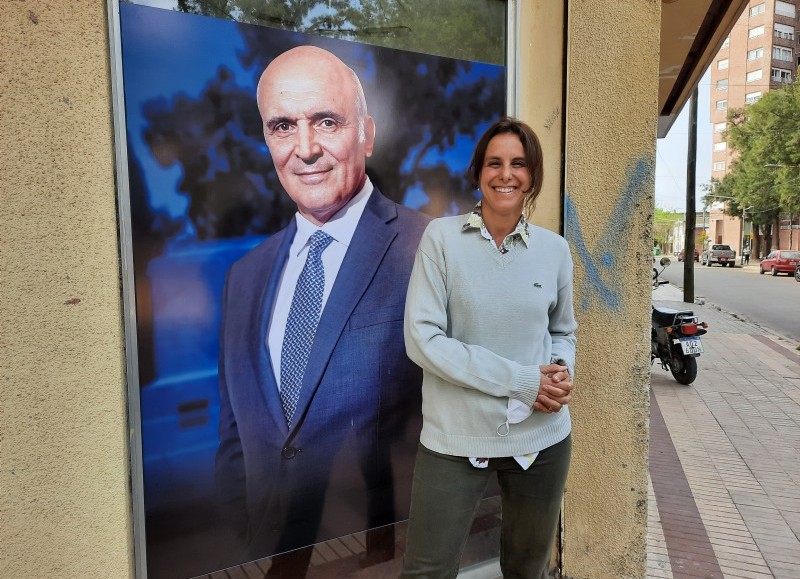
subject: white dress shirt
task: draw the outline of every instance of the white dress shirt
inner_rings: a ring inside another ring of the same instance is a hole
[[[329,220],[321,226],[313,224],[298,212],[295,216],[297,227],[281,277],[272,310],[266,338],[276,382],[280,391],[280,375],[282,346],[289,313],[296,285],[306,261],[309,249],[309,239],[317,230],[321,230],[333,238],[333,242],[325,249],[321,256],[325,275],[321,312],[323,312],[333,286],[356,228],[373,189],[372,184],[368,176],[362,189],[340,210]]]

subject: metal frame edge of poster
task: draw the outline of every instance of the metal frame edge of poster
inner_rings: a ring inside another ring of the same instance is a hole
[[[508,114],[518,119],[520,114],[519,75],[519,68],[518,64],[520,55],[519,38],[520,8],[520,0],[508,0],[507,5],[507,23],[506,32],[507,36],[506,47],[506,67],[507,71],[506,78],[507,85],[506,92]]]
[[[567,143],[568,139],[567,106],[567,102],[569,87],[569,83],[568,66],[570,54],[569,31],[570,0],[563,0],[563,25],[562,53],[561,106],[562,111],[561,120],[561,167],[560,190],[561,213],[560,234],[566,238],[567,209],[566,196]]]
[[[141,406],[139,388],[139,378],[136,306],[133,256],[128,157],[126,133],[126,118],[124,102],[124,85],[122,65],[119,0],[106,0],[109,35],[109,54],[114,148],[115,158],[114,162],[120,249],[122,310],[124,329],[125,370],[128,442],[130,451],[129,478],[130,483],[134,566],[134,578],[147,579],[142,435],[141,428]],[[506,108],[510,116],[519,117],[520,111],[519,78],[519,29],[521,5],[519,0],[507,0],[506,19]]]
[[[128,438],[130,452],[129,473],[133,524],[134,576],[143,579],[147,578],[143,473],[143,462],[139,384],[137,328],[134,276],[129,179],[123,73],[122,68],[119,0],[107,0],[108,19],[113,127],[114,131],[115,173],[119,227],[119,244],[121,255],[121,272],[126,369]]]

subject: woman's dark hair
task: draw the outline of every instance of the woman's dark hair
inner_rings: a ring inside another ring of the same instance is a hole
[[[543,157],[541,145],[535,133],[526,123],[510,117],[505,117],[492,124],[479,139],[474,151],[473,156],[467,171],[467,176],[472,187],[478,188],[487,148],[491,139],[498,135],[506,133],[513,133],[519,137],[525,153],[525,161],[531,177],[532,185],[530,191],[526,192],[525,207],[529,212],[533,210],[536,199],[541,191],[543,179]]]

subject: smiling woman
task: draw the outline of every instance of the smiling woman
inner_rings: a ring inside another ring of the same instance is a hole
[[[415,465],[407,548],[402,577],[454,577],[473,515],[492,474],[497,472],[503,504],[500,563],[504,577],[542,577],[547,573],[571,452],[571,421],[567,406],[572,398],[576,325],[572,302],[572,260],[566,241],[551,231],[529,224],[522,210],[534,202],[542,186],[542,153],[538,138],[526,124],[508,117],[493,124],[480,138],[468,172],[473,184],[479,186],[483,197],[470,214],[433,220],[422,237],[409,284],[405,315],[405,339],[408,356],[423,369],[423,426]]]
[[[482,196],[482,206],[484,222],[498,246],[506,236],[512,232],[522,213],[526,196],[531,188],[531,177],[521,142],[517,136],[511,133],[495,135],[489,142],[480,176],[480,189]]]

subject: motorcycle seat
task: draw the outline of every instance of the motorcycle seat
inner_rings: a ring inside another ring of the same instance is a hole
[[[652,311],[652,318],[655,323],[660,326],[670,326],[675,324],[675,320],[679,317],[690,316],[691,318],[695,314],[689,310],[678,310],[670,308],[653,306]]]

